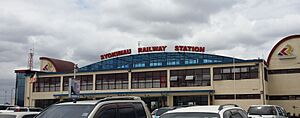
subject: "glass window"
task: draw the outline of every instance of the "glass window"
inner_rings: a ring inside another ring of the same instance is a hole
[[[171,76],[170,79],[170,81],[177,81],[178,77],[179,76]]]
[[[114,74],[100,74],[96,75],[96,90],[100,90],[117,89],[128,89],[128,73],[118,73]],[[132,78],[132,81],[134,81],[134,78]]]
[[[230,68],[223,68],[222,73],[231,73]]]
[[[185,80],[194,80],[194,76],[192,75],[188,75],[190,76],[186,76]]]
[[[243,110],[236,110],[240,113],[238,114],[241,114],[242,118],[247,118],[248,116],[247,117],[247,112]]]
[[[107,109],[105,110],[104,110],[98,118],[116,118],[116,109]]]
[[[49,92],[60,91],[60,77],[47,77],[43,78],[38,78],[36,82],[33,84],[34,88],[33,87],[33,92]]]
[[[134,107],[126,107],[124,108],[120,108],[118,109],[119,113],[119,116],[122,116],[122,118],[136,118],[134,109],[132,108]]]
[[[276,115],[277,114],[275,108],[276,107],[270,106],[252,106],[254,107],[250,107],[248,110],[249,115]]]
[[[210,69],[208,68],[202,68],[204,69],[199,68],[201,69],[196,69],[178,70],[171,70],[171,75],[170,79],[171,87],[183,87],[188,86],[186,87],[199,86],[210,86],[210,77],[211,79],[210,73]]]
[[[138,118],[146,118],[147,117],[143,106],[141,103],[133,103],[134,106],[136,111],[137,117]]]
[[[167,75],[166,71],[155,71],[151,72],[136,72],[132,73],[132,88],[162,88],[166,87]]]
[[[94,107],[94,105],[53,105],[43,112],[36,117],[37,118],[42,118],[46,117],[53,118],[87,118],[89,114]]]
[[[244,79],[257,79],[258,77],[258,66],[256,65],[254,66],[245,66],[241,67],[237,66],[233,67],[226,67],[216,68],[212,69],[214,70],[213,77],[214,75],[214,80],[230,80],[237,79],[235,80]],[[254,71],[249,71],[249,69],[251,69]]]
[[[277,110],[280,116],[284,116],[283,112],[281,110],[279,107],[276,107]]]

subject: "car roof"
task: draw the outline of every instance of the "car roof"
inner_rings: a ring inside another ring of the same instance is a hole
[[[176,107],[161,107],[163,108],[158,108],[158,110],[165,109],[176,109]]]
[[[71,104],[69,105],[74,104],[80,104],[93,105],[97,104],[100,100],[89,100],[85,101],[81,101],[71,102],[67,102],[56,104],[57,105],[66,105]]]
[[[166,112],[168,113],[172,113],[187,112],[206,112],[213,113],[217,113],[219,112],[218,108],[219,110],[219,105],[214,105],[210,106],[194,106],[181,108]]]
[[[99,103],[99,102],[110,101],[117,100],[115,101],[120,100],[118,101],[125,100],[141,100],[141,99],[140,97],[130,96],[118,96],[116,97],[109,97],[98,100],[91,100],[81,101],[71,102],[67,102],[56,104],[57,105],[72,105],[77,104],[81,105],[79,104],[86,105],[95,105]]]
[[[236,105],[230,104],[226,104],[228,105],[218,105],[202,106],[196,106],[186,107],[180,108],[170,111],[166,112],[169,113],[173,113],[188,112],[198,112],[213,113],[219,113],[221,110],[234,109],[232,108],[237,109],[243,109],[241,108]]]
[[[269,106],[267,107],[272,106],[279,106],[277,105],[250,105],[250,107],[260,107]]]

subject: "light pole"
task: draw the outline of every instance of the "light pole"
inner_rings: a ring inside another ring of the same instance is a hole
[[[236,105],[236,83],[235,78],[236,80],[235,75],[235,71],[236,73],[235,66],[235,57],[233,57],[233,77],[234,87],[234,91],[233,89],[234,93],[234,97],[235,103]]]
[[[11,88],[11,100],[10,104],[13,105],[14,105],[13,101],[14,101],[13,93],[14,93],[15,88]]]
[[[5,92],[4,99],[4,103],[8,103],[7,102],[6,98],[7,90],[4,90]]]

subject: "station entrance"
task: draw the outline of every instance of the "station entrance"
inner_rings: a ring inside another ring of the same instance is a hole
[[[168,106],[167,105],[167,97],[165,96],[161,96],[157,97],[141,97],[142,100],[146,103],[148,107],[151,112],[156,109],[159,108]]]
[[[188,106],[203,105],[208,105],[208,95],[196,95],[194,96],[174,96],[173,99],[173,105],[176,106]]]

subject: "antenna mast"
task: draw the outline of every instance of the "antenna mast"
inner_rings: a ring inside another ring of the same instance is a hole
[[[32,70],[33,68],[33,61],[34,51],[34,47],[32,50],[31,48],[28,56],[28,66],[29,70]]]

